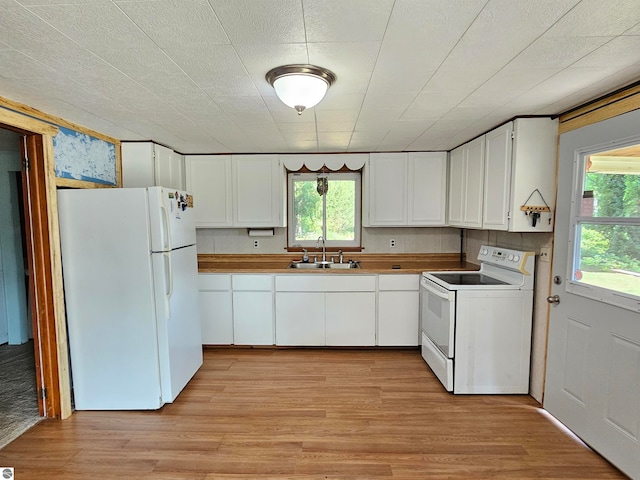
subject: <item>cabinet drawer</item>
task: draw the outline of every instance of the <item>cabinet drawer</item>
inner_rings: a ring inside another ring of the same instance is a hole
[[[419,290],[419,275],[415,274],[407,275],[397,275],[379,275],[379,290],[394,291],[400,290],[405,291],[415,291]]]
[[[376,291],[376,276],[360,275],[327,274],[329,275],[288,275],[276,276],[276,291],[303,292],[333,292]]]
[[[198,284],[199,290],[218,291],[222,291],[231,290],[231,275],[225,274],[207,274],[199,273],[198,276]]]
[[[234,291],[272,291],[272,275],[232,275],[232,285]]]

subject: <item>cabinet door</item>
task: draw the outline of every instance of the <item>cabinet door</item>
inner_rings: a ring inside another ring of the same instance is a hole
[[[485,151],[484,195],[483,208],[483,228],[493,230],[507,230],[509,221],[509,204],[511,192],[512,137],[514,123],[510,122],[486,134]]]
[[[367,181],[365,186],[368,192],[364,199],[369,202],[368,209],[368,221],[367,226],[407,226],[407,153],[386,153],[384,154],[371,154],[367,167]]]
[[[172,165],[174,152],[170,149],[160,145],[154,144],[154,169],[155,173],[154,178],[154,185],[172,189],[179,189],[179,186],[175,185],[172,176]]]
[[[339,293],[327,293],[325,298],[326,318],[326,345],[333,346],[375,346],[375,292],[341,292]]]
[[[273,317],[273,294],[269,291],[233,291],[233,304],[234,344],[239,345],[274,345]]]
[[[451,151],[449,160],[448,205],[448,224],[454,226],[462,226],[463,220],[463,212],[465,193],[464,189],[465,175],[465,165],[466,149],[462,146]]]
[[[483,210],[484,157],[485,139],[484,135],[465,145],[466,153],[465,176],[464,189],[465,199],[463,209],[463,226],[474,228],[482,228],[483,224],[482,218]]]
[[[186,190],[185,178],[184,155],[179,154],[176,152],[171,152],[170,177],[173,188],[175,188],[178,190]]]
[[[121,146],[122,166],[122,177],[123,187],[131,188],[138,187],[149,187],[155,185],[153,156],[154,144],[151,142],[122,142]]]
[[[279,160],[277,155],[234,155],[232,159],[233,169],[233,219],[235,227],[265,227],[284,226],[284,183],[285,179],[284,170],[280,168]]]
[[[378,346],[414,346],[419,344],[419,291],[381,291],[378,295]]]
[[[320,346],[325,345],[325,312],[324,293],[316,292],[276,292],[276,344],[294,346]]]
[[[447,164],[447,152],[417,152],[408,154],[408,225],[419,226],[441,226],[446,224]]]
[[[194,197],[194,214],[196,227],[232,227],[232,207],[231,155],[187,155],[185,159],[186,175],[186,188]]]
[[[233,344],[234,338],[233,329],[232,306],[232,297],[230,291],[199,291],[199,302],[202,327],[202,341],[204,345],[229,344]]]

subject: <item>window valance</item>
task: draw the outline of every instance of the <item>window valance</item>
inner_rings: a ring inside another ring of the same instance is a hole
[[[303,166],[307,168],[311,171],[318,171],[325,167],[329,170],[334,171],[339,170],[345,166],[350,170],[356,171],[362,169],[369,157],[369,154],[294,154],[290,155],[280,155],[285,167],[291,171],[299,171]]]

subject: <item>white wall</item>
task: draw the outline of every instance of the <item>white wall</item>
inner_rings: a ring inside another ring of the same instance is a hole
[[[456,228],[363,228],[362,235],[362,244],[364,248],[364,253],[458,253],[460,249],[460,230]],[[269,254],[286,253],[287,240],[286,228],[276,228],[274,237],[249,237],[246,229],[197,229],[197,248],[199,254]],[[392,249],[389,245],[391,239],[396,240],[396,247]],[[253,242],[257,239],[259,243],[259,248],[253,248]]]

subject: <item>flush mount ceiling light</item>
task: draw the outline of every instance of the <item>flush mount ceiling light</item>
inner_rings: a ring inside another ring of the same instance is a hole
[[[277,95],[283,103],[294,109],[301,115],[304,110],[315,106],[322,100],[330,86],[335,82],[336,78],[335,74],[328,70],[317,66],[301,64],[295,64],[277,67],[267,72],[265,78],[273,87]]]

